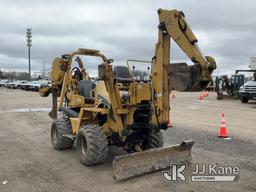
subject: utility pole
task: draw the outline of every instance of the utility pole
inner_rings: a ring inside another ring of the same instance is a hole
[[[31,80],[31,63],[30,52],[30,48],[32,45],[32,28],[27,28],[26,31],[27,42],[28,52],[28,64],[29,76],[29,80]]]
[[[45,69],[45,60],[43,60],[43,76],[44,80],[46,76]]]

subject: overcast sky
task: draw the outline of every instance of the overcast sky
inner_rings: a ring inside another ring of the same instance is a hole
[[[88,48],[98,49],[108,57],[114,59],[116,63],[124,63],[128,59],[138,59],[149,60],[153,57],[157,34],[158,17],[157,12],[158,8],[182,10],[186,14],[186,19],[197,37],[199,41],[199,45],[203,53],[214,57],[217,62],[218,68],[217,72],[221,74],[228,73],[233,73],[235,69],[247,69],[250,61],[249,58],[256,55],[256,0],[156,0],[87,0],[39,0],[35,1],[31,0],[0,0],[0,10],[1,14],[0,21],[1,25],[0,32],[0,69],[6,69],[13,70],[17,69],[27,71],[27,51],[25,33],[27,27],[31,27],[33,36],[31,54],[33,71],[38,71],[43,69],[43,60],[50,67],[53,58],[81,47]],[[187,60],[186,56],[181,52],[177,46],[173,46],[171,52],[171,60],[176,61]],[[94,66],[88,65],[89,68]]]

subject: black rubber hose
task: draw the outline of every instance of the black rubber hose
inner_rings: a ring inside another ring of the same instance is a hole
[[[65,107],[61,107],[60,106],[59,111],[62,111],[69,117],[75,118],[79,116],[79,115],[80,114],[75,111],[69,108]]]

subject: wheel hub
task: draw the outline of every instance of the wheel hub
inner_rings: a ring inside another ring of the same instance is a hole
[[[56,145],[58,136],[57,129],[57,128],[55,127],[52,132],[52,138],[54,143],[55,143]]]
[[[80,142],[80,147],[83,155],[85,155],[87,151],[87,145],[86,138],[83,136],[82,135]]]

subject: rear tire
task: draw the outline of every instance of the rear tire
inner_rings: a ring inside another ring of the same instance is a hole
[[[162,147],[163,145],[163,136],[161,131],[159,130],[160,131],[155,130],[151,130],[153,131],[149,131],[151,132],[149,133],[147,141],[144,143],[142,147],[143,149],[144,150],[156,148]]]
[[[51,138],[52,144],[54,148],[55,149],[59,150],[68,149],[72,147],[75,140],[65,137],[62,136],[66,134],[71,134],[71,127],[69,121],[68,121],[63,117],[62,117],[57,119],[52,123],[51,132]]]
[[[240,96],[240,101],[243,103],[248,103],[249,98],[244,96]]]
[[[106,158],[108,154],[108,144],[107,139],[104,133],[103,132],[102,127],[98,125],[90,124],[92,125],[86,125],[80,129],[77,135],[76,144],[76,148],[81,164],[86,165],[93,165],[98,164],[104,161]]]

